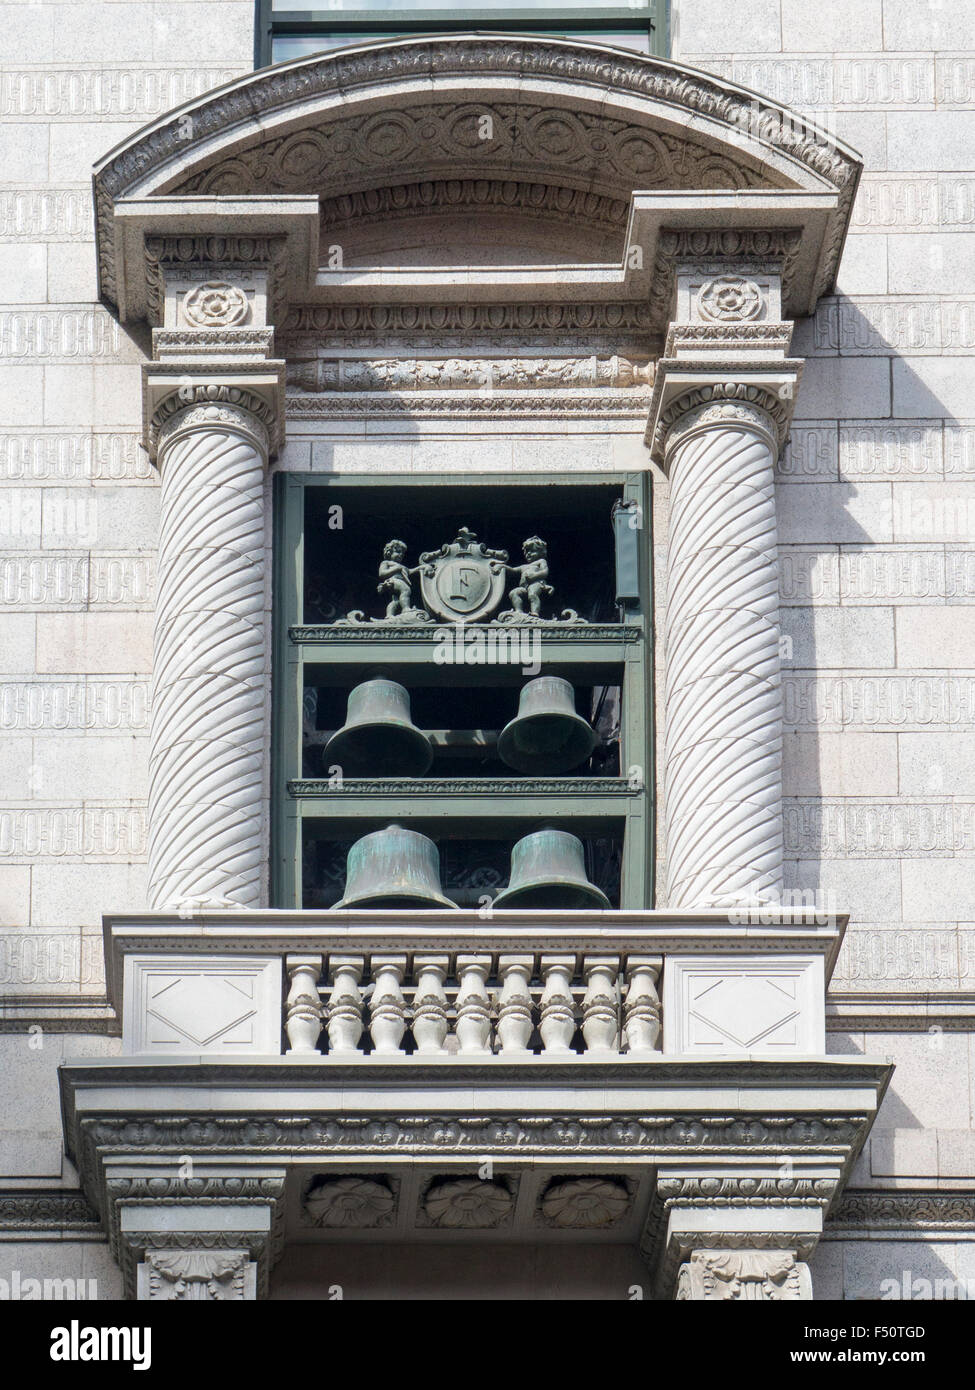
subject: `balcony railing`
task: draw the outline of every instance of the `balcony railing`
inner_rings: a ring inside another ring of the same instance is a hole
[[[651,1059],[660,1053],[714,1058],[759,1055],[820,1055],[824,1052],[825,988],[845,922],[807,909],[756,912],[500,911],[483,920],[476,911],[209,912],[105,919],[108,992],[123,1020],[123,1054],[146,1057],[234,1057],[244,1054],[358,1063],[410,1062]]]
[[[662,1016],[657,988],[662,958],[633,952],[624,960],[617,954],[535,953],[506,949],[504,942],[481,941],[474,952],[332,952],[324,963],[328,985],[321,985],[323,958],[317,955],[292,955],[285,962],[290,985],[284,1012],[289,1055],[320,1053],[344,1059],[354,1055],[483,1056],[498,1054],[505,1057],[652,1054],[658,1047]]]

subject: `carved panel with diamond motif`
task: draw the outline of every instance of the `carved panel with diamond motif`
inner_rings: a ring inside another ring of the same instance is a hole
[[[731,963],[727,958],[693,957],[670,957],[666,964],[664,984],[665,1053],[713,1056],[768,1054],[812,1054],[825,1052],[821,1002],[824,986],[822,957],[755,956]]]
[[[190,1053],[222,1056],[244,1054],[281,1054],[281,960],[228,957],[144,957],[127,960],[123,1038],[126,1053],[169,1055]]]

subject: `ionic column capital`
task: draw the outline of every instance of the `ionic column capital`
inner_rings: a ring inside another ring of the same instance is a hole
[[[658,365],[647,436],[654,461],[668,472],[674,446],[699,430],[719,428],[746,429],[761,435],[776,458],[787,438],[802,367],[802,360],[786,358],[773,364],[741,364],[732,372],[726,362],[696,364],[690,371],[688,362],[664,358]]]
[[[147,364],[144,381],[144,444],[153,462],[157,463],[175,438],[194,431],[219,431],[239,434],[258,449],[266,462],[280,448],[283,419],[283,364],[267,363],[272,370],[229,376],[214,372],[209,366],[189,368],[176,376],[170,364],[163,373],[153,369],[157,364]]]

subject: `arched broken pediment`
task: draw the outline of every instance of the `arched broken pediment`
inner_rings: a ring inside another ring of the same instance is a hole
[[[120,285],[126,251],[118,214],[137,235],[150,227],[189,230],[179,211],[199,210],[201,231],[280,231],[284,200],[302,200],[302,222],[311,260],[306,298],[314,299],[314,269],[327,264],[327,247],[340,243],[351,267],[617,264],[642,225],[634,219],[634,194],[660,191],[728,195],[774,195],[775,215],[757,213],[749,225],[813,227],[803,298],[813,302],[832,282],[859,171],[856,155],[777,104],[710,75],[596,44],[518,36],[458,35],[371,43],[258,71],[187,103],[133,136],[101,162],[95,173],[101,296],[129,318],[142,307],[142,295]],[[707,225],[667,216],[666,200],[656,199],[649,214],[653,234],[663,225]],[[320,206],[320,226],[310,227],[311,198]],[[633,285],[609,297],[632,298]]]

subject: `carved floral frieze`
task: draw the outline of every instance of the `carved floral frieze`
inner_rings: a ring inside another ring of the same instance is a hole
[[[253,145],[180,182],[172,191],[181,195],[207,193],[236,194],[303,192],[311,188],[334,189],[351,173],[357,178],[387,167],[392,157],[405,172],[415,168],[419,175],[447,175],[466,164],[493,174],[536,174],[540,168],[565,173],[599,167],[604,193],[614,189],[627,195],[632,187],[757,187],[766,182],[746,154],[734,157],[685,134],[672,135],[635,121],[628,122],[577,110],[482,100],[475,103],[455,102],[389,105],[381,112],[334,119]],[[490,138],[484,138],[485,121],[490,121]]]
[[[639,362],[620,356],[605,358],[589,356],[569,358],[486,358],[480,357],[352,359],[323,358],[313,362],[295,362],[288,366],[288,385],[309,392],[347,391],[498,390],[508,391],[608,387],[616,388],[649,387],[653,380],[653,365],[649,361]]]

